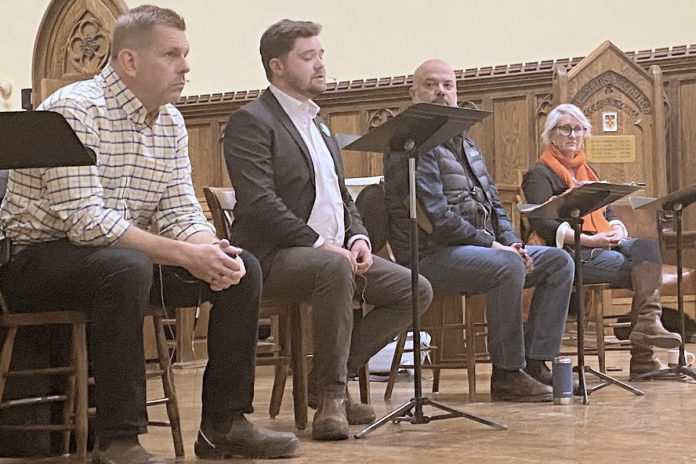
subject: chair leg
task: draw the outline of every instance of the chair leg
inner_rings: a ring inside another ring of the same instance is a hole
[[[593,297],[596,301],[594,302],[595,318],[595,325],[597,349],[597,353],[599,364],[599,368],[600,372],[606,373],[606,358],[604,332],[604,308],[602,290],[593,293]]]
[[[384,395],[384,400],[390,400],[392,395],[395,382],[401,362],[407,336],[407,331],[403,331],[398,335],[394,354]]]
[[[72,325],[70,328],[71,350],[70,356],[73,373],[67,376],[64,389],[65,393],[65,398],[62,409],[62,421],[64,425],[71,425],[74,429],[68,429],[62,432],[61,449],[61,453],[65,455],[69,454],[71,433],[76,431],[75,427],[77,418],[76,392],[77,384],[77,360],[76,345],[77,341],[76,326]]]
[[[287,364],[280,364],[275,366],[274,371],[274,380],[269,408],[269,416],[274,419],[280,412],[280,410],[284,393],[287,377],[289,373],[289,368]]]
[[[358,374],[359,385],[360,397],[361,403],[366,404],[370,404],[370,390],[369,369],[367,364],[359,369]]]
[[[0,352],[0,403],[3,398],[7,375],[8,374],[12,358],[15,339],[17,331],[17,327],[8,327],[6,335],[3,341],[2,348]]]
[[[289,321],[290,327],[291,360],[293,377],[293,397],[296,429],[301,430],[305,430],[307,423],[307,410],[308,406],[307,387],[307,358],[304,348],[304,335],[301,330],[303,326],[302,321],[306,310],[304,304],[300,303],[298,309],[290,311]]]
[[[75,450],[76,458],[79,463],[87,463],[88,421],[88,365],[87,348],[86,323],[79,323],[72,327],[72,353],[75,372],[74,377],[75,389],[74,408],[75,444]]]
[[[178,404],[174,384],[171,378],[171,371],[169,354],[162,319],[160,315],[154,314],[152,318],[155,329],[159,365],[162,372],[161,376],[164,394],[167,399],[166,404],[166,409],[170,424],[176,457],[184,457],[184,451]]]
[[[439,391],[439,384],[440,378],[441,368],[437,367],[433,367],[432,370],[433,377],[432,384],[432,392],[434,393],[438,393]],[[434,354],[433,352],[433,356],[434,358]]]
[[[469,391],[469,399],[472,403],[476,401],[476,349],[475,330],[472,311],[472,305],[467,305],[465,302],[465,327],[466,339],[465,343],[466,349],[466,358],[467,372]]]

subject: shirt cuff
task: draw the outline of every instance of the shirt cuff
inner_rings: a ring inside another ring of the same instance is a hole
[[[619,226],[623,231],[623,236],[628,239],[628,233],[627,229],[623,223],[623,222],[617,219],[609,221],[610,226]]]
[[[366,235],[360,234],[356,234],[349,239],[347,243],[347,249],[350,250],[354,242],[358,240],[364,240],[367,244],[370,251],[371,253],[372,249],[371,244],[369,239]]]
[[[313,246],[313,248],[319,248],[327,241],[321,236],[319,236]]]
[[[556,248],[563,248],[565,243],[565,236],[567,231],[571,229],[569,222],[562,222],[558,227],[556,231]]]

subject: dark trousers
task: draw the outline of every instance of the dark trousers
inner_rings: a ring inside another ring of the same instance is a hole
[[[70,309],[84,310],[88,315],[90,352],[96,385],[95,398],[97,410],[96,433],[102,436],[130,435],[145,432],[147,423],[142,328],[144,314],[148,307],[153,283],[153,264],[143,252],[126,248],[77,246],[65,240],[32,245],[18,253],[5,269],[2,287],[13,312]],[[186,293],[180,289],[187,286],[192,299],[180,303],[195,304],[200,288],[202,297],[213,302],[209,333],[209,362],[204,377],[203,400],[203,415],[210,411],[214,421],[226,414],[251,411],[256,334],[261,275],[257,260],[252,255],[242,254],[248,272],[240,284],[222,292],[210,292],[208,287],[197,282],[180,284],[171,289],[179,299]],[[165,300],[169,297],[165,287]]]
[[[232,416],[252,412],[256,348],[258,335],[258,312],[262,283],[261,269],[257,259],[251,254],[245,251],[240,254],[245,264],[246,274],[240,283],[220,292],[213,292],[207,283],[198,280],[183,269],[166,266],[155,266],[155,275],[151,295],[151,302],[162,304],[162,293],[166,308],[193,306],[200,302],[209,301],[212,305],[209,321],[207,342],[208,360],[203,379],[202,398],[202,413],[203,421],[223,427]]]
[[[310,385],[315,385],[315,394],[340,395],[344,394],[348,374],[355,374],[372,356],[389,342],[399,333],[411,325],[412,318],[410,273],[408,269],[376,256],[372,267],[362,276],[355,276],[348,260],[343,255],[321,249],[305,247],[293,247],[277,251],[265,279],[264,288],[265,295],[294,299],[311,303],[314,351],[313,368]],[[419,280],[419,308],[422,314],[427,308],[432,298],[432,290],[428,281],[421,276]],[[365,315],[354,319],[354,299],[356,295],[360,301],[375,307]]]

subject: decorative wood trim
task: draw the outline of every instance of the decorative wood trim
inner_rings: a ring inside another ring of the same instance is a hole
[[[585,57],[575,57],[505,65],[455,70],[455,75],[460,85],[460,95],[474,95],[489,92],[492,87],[499,91],[503,89],[518,89],[539,86],[550,86],[554,67],[561,65],[568,71],[575,67]],[[366,102],[384,102],[383,106],[389,106],[390,102],[403,100],[405,89],[412,84],[412,75],[404,76],[362,79],[329,83],[325,93],[316,100],[321,105],[339,103],[344,100]],[[625,52],[626,57],[639,65],[646,71],[651,65],[659,65],[664,75],[668,76],[674,72],[696,71],[696,44],[692,44],[638,51]],[[197,95],[182,97],[177,105],[186,116],[198,113],[194,107],[206,104],[205,115],[215,114],[219,111],[229,116],[229,112],[258,97],[262,90],[246,90],[220,93]]]
[[[46,95],[42,95],[42,81],[47,80],[67,83],[91,77],[105,65],[109,55],[111,34],[117,17],[129,9],[123,0],[52,0],[42,19],[34,46],[32,71],[33,103],[36,107]]]

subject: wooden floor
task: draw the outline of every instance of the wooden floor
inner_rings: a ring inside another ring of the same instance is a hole
[[[361,440],[351,439],[341,442],[326,443],[312,441],[309,429],[298,433],[302,443],[299,456],[286,461],[293,464],[316,463],[416,463],[420,464],[459,463],[696,463],[696,382],[677,381],[641,382],[632,384],[645,392],[645,397],[638,397],[618,387],[610,386],[591,394],[589,406],[577,400],[571,405],[491,403],[488,394],[491,366],[483,364],[477,379],[480,393],[477,403],[468,403],[466,373],[458,370],[444,371],[440,394],[430,394],[430,372],[426,370],[423,384],[429,398],[472,414],[506,424],[508,431],[495,431],[478,423],[459,418],[418,425],[389,423]],[[169,429],[153,429],[140,440],[149,451],[171,458],[171,462],[200,463],[220,462],[197,460],[191,451],[200,415],[200,385],[203,372],[203,368],[174,371],[183,420],[186,460],[174,461]],[[257,412],[249,417],[257,424],[284,431],[294,430],[290,381],[287,387],[281,415],[274,420],[268,419],[267,412],[272,378],[270,369],[258,368],[255,407]],[[384,384],[372,382],[372,401],[378,415],[383,415],[412,397],[412,383],[398,383],[391,403],[383,400]],[[616,379],[627,380],[629,356],[627,352],[609,353],[609,365],[623,370],[610,372]],[[20,462],[58,462],[54,460],[24,460]],[[427,416],[438,412],[426,407]],[[357,382],[351,382],[351,390],[357,391]],[[235,458],[232,462],[257,462]],[[0,463],[21,461],[0,459]],[[351,427],[352,432],[360,431],[360,427]],[[696,346],[690,345],[688,350],[694,352]]]

